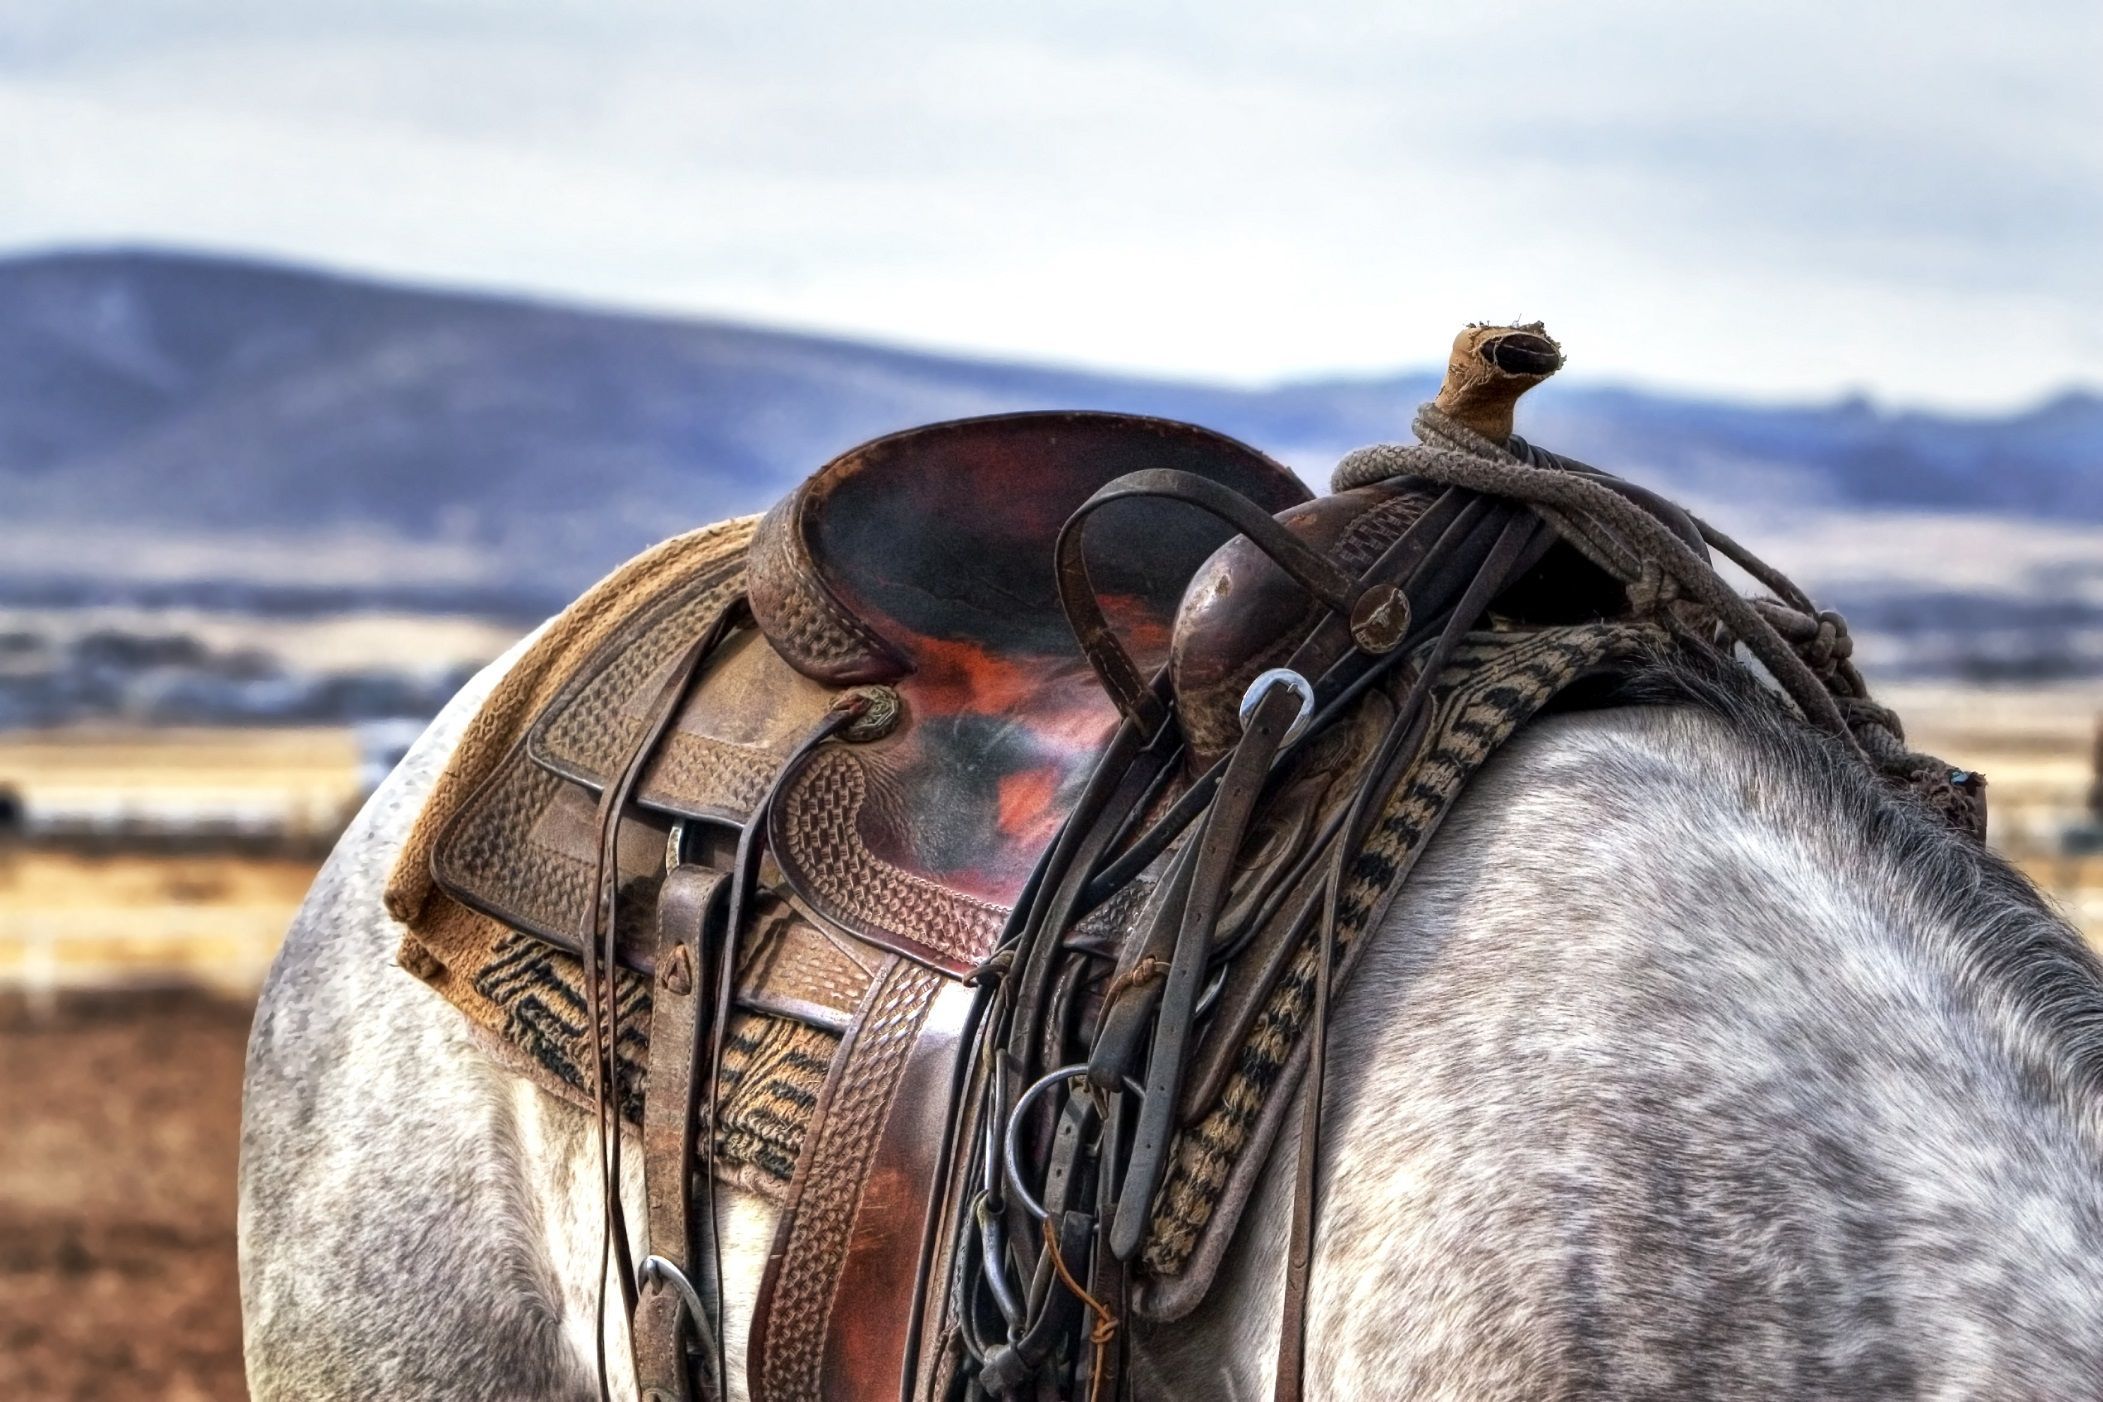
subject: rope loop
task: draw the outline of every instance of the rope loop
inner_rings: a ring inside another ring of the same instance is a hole
[[[1975,781],[1951,782],[1927,757],[1908,751],[1897,715],[1873,701],[1853,659],[1854,641],[1840,613],[1819,609],[1793,581],[1737,542],[1694,517],[1681,520],[1694,534],[1674,530],[1663,500],[1516,438],[1494,442],[1427,403],[1413,424],[1420,442],[1363,447],[1342,459],[1331,480],[1336,491],[1403,476],[1437,487],[1455,487],[1522,503],[1557,531],[1566,542],[1624,586],[1632,615],[1661,622],[1687,637],[1709,637],[1724,652],[1741,643],[1771,675],[1807,722],[1839,739],[1861,760],[1906,787],[1949,789],[1946,806],[1977,813],[1964,821],[1975,832],[1983,830],[1983,803]],[[1710,550],[1735,564],[1776,597],[1749,598],[1722,577],[1708,555]]]

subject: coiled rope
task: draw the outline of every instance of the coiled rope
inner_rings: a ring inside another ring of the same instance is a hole
[[[1840,614],[1820,608],[1786,576],[1721,531],[1689,516],[1702,541],[1771,592],[1772,597],[1747,598],[1654,512],[1581,466],[1516,438],[1498,443],[1427,403],[1415,417],[1416,444],[1383,444],[1355,450],[1338,463],[1331,487],[1340,491],[1400,475],[1525,502],[1580,552],[1624,586],[1631,612],[1726,649],[1740,643],[1766,669],[1808,723],[1833,736],[1877,772],[1910,789],[1951,822],[1983,838],[1985,817],[1981,779],[1907,747],[1898,716],[1874,701],[1852,657],[1853,643]]]

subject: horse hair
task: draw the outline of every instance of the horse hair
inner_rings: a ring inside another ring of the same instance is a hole
[[[1694,705],[1718,717],[1741,740],[1759,779],[1753,797],[1760,806],[1823,804],[1833,821],[1817,824],[1836,869],[1877,873],[1920,910],[1939,918],[1960,935],[1965,989],[2036,1041],[2026,1061],[2042,1089],[2103,1145],[2103,960],[2033,883],[1997,852],[1973,842],[1902,790],[1878,778],[1832,736],[1808,726],[1747,668],[1710,650],[1688,648],[1651,655],[1608,690],[1616,704]]]

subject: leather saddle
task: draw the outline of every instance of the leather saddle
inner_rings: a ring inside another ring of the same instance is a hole
[[[1164,1320],[1190,1308],[1210,1277],[1147,1278],[1149,1236],[1174,1184],[1179,1136],[1222,1106],[1242,1147],[1220,1201],[1246,1191],[1280,1111],[1227,1103],[1305,1074],[1277,1395],[1298,1397],[1330,981],[1475,763],[1521,719],[1605,655],[1570,642],[1607,631],[1747,641],[1809,719],[1846,731],[1832,696],[1860,690],[1859,675],[1817,676],[1713,577],[1705,551],[1714,544],[1808,612],[1795,586],[1652,494],[1510,437],[1510,402],[1561,362],[1538,326],[1464,331],[1440,401],[1419,416],[1420,450],[1369,450],[1322,499],[1254,449],[1188,424],[1100,413],[1029,413],[935,425],[875,440],[829,463],[756,523],[746,550],[666,584],[615,622],[439,834],[430,872],[455,900],[581,960],[598,1102],[621,1107],[619,968],[647,976],[649,1032],[642,1104],[647,1256],[630,1262],[611,1133],[608,1223],[645,1402],[680,1402],[725,1392],[712,1171],[733,1011],[823,1028],[834,1047],[788,1177],[747,1349],[749,1393],[758,1400],[1118,1395],[1117,1325],[1128,1309]],[[1444,708],[1450,668],[1493,637],[1524,636],[1467,711]]]
[[[650,976],[652,1008],[642,1119],[649,1221],[630,1314],[643,1395],[670,1402],[720,1391],[708,1165],[702,1162],[732,1007],[826,1028],[839,1042],[789,1181],[748,1350],[757,1399],[1009,1393],[1061,1357],[1072,1378],[1105,1373],[1062,1352],[1078,1297],[1055,1292],[997,1357],[961,1363],[976,1305],[941,1287],[982,1255],[988,1276],[1047,1258],[1015,1204],[974,1227],[966,1201],[983,1137],[1076,1067],[1047,1054],[1082,1025],[1095,1028],[1087,1075],[1107,1090],[1147,1084],[1102,1153],[1124,1157],[1124,1201],[1061,1216],[1100,1232],[1090,1279],[1121,1298],[1176,1126],[1224,1083],[1307,925],[1275,914],[1281,900],[1306,905],[1312,852],[1335,841],[1356,776],[1391,777],[1383,726],[1403,738],[1443,657],[1392,664],[1455,641],[1497,594],[1519,599],[1557,542],[1520,508],[1397,479],[1314,498],[1286,468],[1231,439],[1185,424],[1110,414],[1045,412],[939,424],[872,441],[825,466],[757,522],[741,565],[682,580],[621,621],[533,721],[518,752],[456,814],[432,853],[435,882],[459,902],[582,958],[589,988],[614,964]],[[1088,1126],[1042,1103],[1021,1151],[1073,1191],[1090,1178],[1058,1168],[1057,1137]],[[1552,568],[1554,608],[1584,613],[1616,591],[1580,561]],[[1201,1012],[1195,990],[1214,939],[1242,950]],[[593,1037],[617,1038],[612,1001],[589,1014]],[[1311,720],[1324,735],[1295,755],[1290,742]]]
[[[432,852],[436,884],[463,904],[586,960],[650,975],[653,1005],[643,1123],[650,1220],[634,1315],[637,1370],[648,1398],[710,1395],[710,1213],[692,1210],[709,1175],[697,1159],[730,1006],[793,1019],[837,1034],[839,1045],[789,1185],[749,1350],[751,1392],[759,1398],[894,1396],[924,1350],[911,1322],[923,1313],[952,1117],[977,992],[965,982],[994,952],[1123,717],[1070,626],[1052,563],[1069,519],[1109,483],[1142,471],[1170,471],[1246,501],[1267,519],[1311,500],[1291,471],[1233,440],[1190,425],[1118,414],[1029,413],[935,425],[879,439],[830,462],[758,522],[741,569],[685,579],[621,622],[532,722],[521,747],[454,816]],[[1134,668],[1167,666],[1177,612],[1192,576],[1236,534],[1233,525],[1181,502],[1143,499],[1104,512],[1069,554]]]
[[[1074,412],[1021,414],[933,425],[875,440],[827,464],[759,521],[743,579],[749,618],[733,621],[665,729],[636,788],[619,851],[628,882],[651,878],[674,822],[741,830],[774,788],[763,821],[780,891],[825,925],[958,978],[983,962],[1119,717],[1069,630],[1049,563],[1065,520],[1105,483],[1140,469],[1172,468],[1217,484],[1277,513],[1311,497],[1293,473],[1255,450],[1193,425],[1122,415]],[[705,581],[664,599],[609,639],[532,726],[527,749],[553,791],[515,852],[517,814],[470,810],[436,854],[438,884],[470,906],[575,952],[592,924],[596,804],[640,739],[649,703],[671,683],[680,651],[714,610]],[[1085,570],[1145,667],[1163,664],[1184,586],[1233,531],[1178,503],[1148,502],[1107,514],[1088,536]],[[883,735],[796,748],[845,689],[881,685],[894,716]],[[622,961],[645,973],[654,965],[646,931],[623,931]]]
[[[757,522],[741,562],[683,578],[622,619],[533,720],[520,747],[453,817],[433,851],[433,879],[460,903],[580,957],[588,990],[619,965],[650,977],[651,1013],[642,1113],[649,1255],[629,1264],[617,1195],[608,1194],[643,1396],[674,1402],[721,1392],[708,1143],[733,1008],[825,1028],[838,1042],[787,1185],[747,1354],[756,1399],[1014,1394],[1057,1374],[1098,1391],[1115,1360],[1081,1356],[1080,1300],[1124,1299],[1176,1133],[1228,1080],[1310,930],[1325,854],[1362,838],[1365,796],[1392,786],[1427,720],[1431,681],[1493,600],[1543,618],[1606,615],[1621,592],[1522,506],[1405,478],[1372,481],[1315,500],[1291,472],[1249,447],[1188,424],[1100,413],[1042,413],[934,424],[857,447],[821,469]],[[589,1009],[599,1100],[616,1103],[617,1001]],[[1049,1287],[1052,1262],[1070,1256],[1090,1277]],[[1043,1177],[1037,1208],[1012,1174]]]

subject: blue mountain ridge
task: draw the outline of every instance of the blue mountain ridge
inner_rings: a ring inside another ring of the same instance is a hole
[[[0,522],[62,538],[66,532],[202,533],[221,543],[348,530],[406,548],[437,541],[485,560],[487,585],[559,600],[647,543],[707,520],[761,508],[834,453],[879,433],[939,419],[1023,408],[1101,408],[1195,420],[1264,448],[1319,481],[1337,454],[1363,443],[1406,436],[1411,410],[1436,387],[1435,372],[1237,388],[979,360],[703,320],[604,312],[523,299],[414,288],[260,262],[159,251],[86,249],[0,259]],[[1973,417],[1881,409],[1856,399],[1811,406],[1758,407],[1574,382],[1550,384],[1528,401],[1521,429],[1544,443],[1675,493],[1848,509],[1910,509],[2103,524],[2103,397],[2072,391],[2020,413]],[[34,573],[0,563],[0,580],[24,588]],[[373,581],[376,588],[414,585],[396,572]]]

